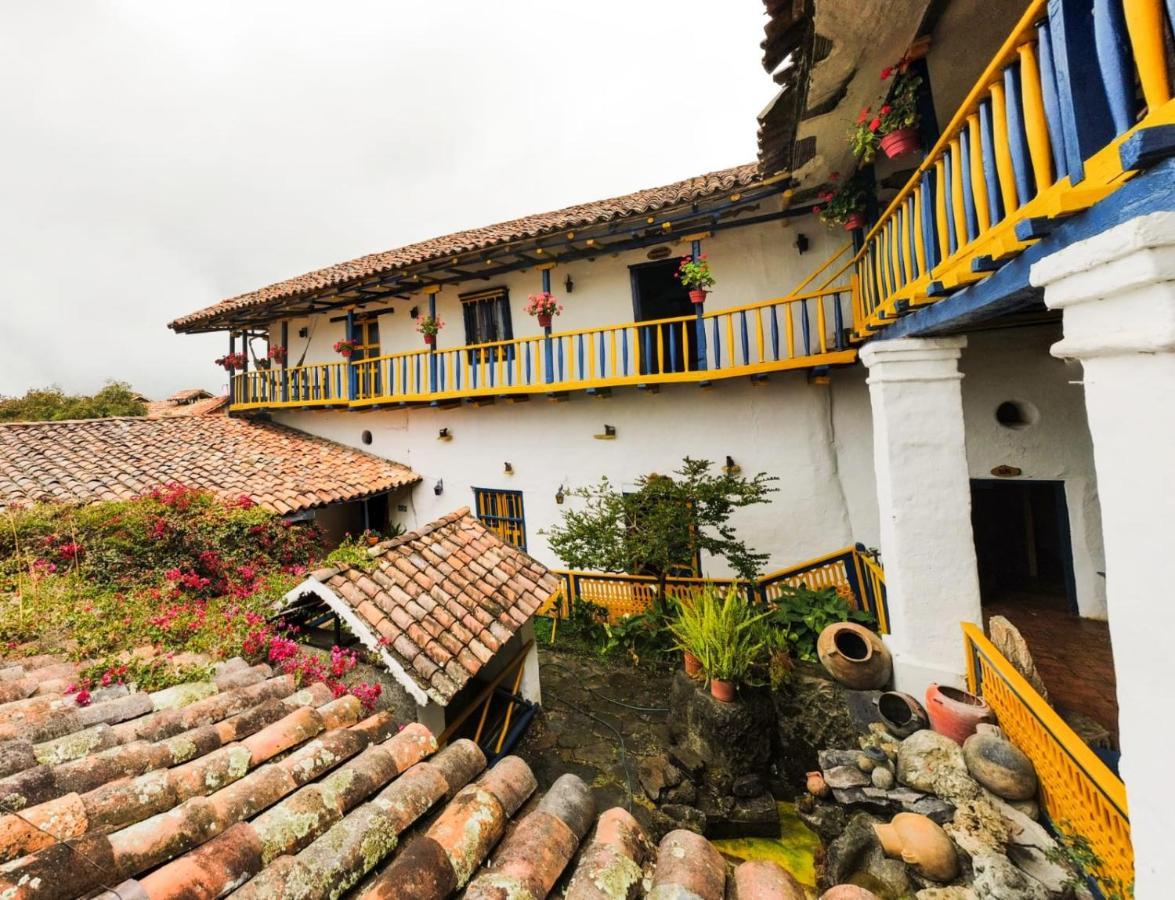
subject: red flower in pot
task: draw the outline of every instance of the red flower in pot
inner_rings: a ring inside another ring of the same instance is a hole
[[[422,334],[426,345],[434,345],[436,340],[436,336],[441,329],[445,326],[445,322],[434,316],[426,315],[419,318],[416,328],[417,331]]]
[[[358,340],[348,338],[337,341],[333,347],[334,351],[338,353],[345,359],[349,359],[359,346]]]
[[[526,313],[536,318],[540,327],[546,328],[551,326],[553,317],[562,314],[563,307],[550,292],[543,291],[538,293],[529,295],[527,304],[525,308]]]
[[[716,283],[710,268],[707,255],[701,253],[696,259],[692,256],[682,256],[677,272],[678,277],[681,282],[689,291],[690,300],[696,304],[704,303],[710,288]]]

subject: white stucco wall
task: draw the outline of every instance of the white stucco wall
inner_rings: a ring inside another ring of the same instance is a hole
[[[804,216],[720,231],[701,243],[718,281],[706,303],[708,312],[783,296],[836,251],[845,239],[843,232],[830,231],[812,216]],[[552,292],[566,308],[553,327],[557,332],[632,322],[634,315],[629,266],[649,262],[650,247],[556,266],[551,272]],[[515,338],[541,335],[537,320],[522,312],[529,294],[541,291],[541,271],[528,268],[486,281],[476,280],[446,287],[437,296],[437,314],[447,325],[438,338],[438,349],[465,345],[460,294],[504,286],[509,290]],[[332,344],[345,336],[344,311],[312,317],[289,319],[289,365],[294,365],[305,357],[305,363],[340,361]],[[424,344],[408,312],[416,306],[423,315],[428,309],[428,296],[418,292],[406,300],[391,300],[379,317],[382,353],[422,350]],[[689,244],[669,239],[656,247],[669,247],[673,258],[689,253]],[[810,241],[810,249],[801,256],[793,246],[797,233],[804,233]],[[772,197],[754,216],[778,210],[779,201]],[[569,274],[574,282],[573,293],[567,294],[563,284]],[[280,324],[272,325],[271,341],[279,342]],[[298,338],[298,331],[308,327],[308,338]],[[372,305],[363,310],[369,314],[383,308]]]
[[[972,334],[960,361],[969,477],[992,479],[992,468],[1003,465],[1020,468],[1020,480],[1062,480],[1065,484],[1078,604],[1081,615],[1098,618],[1106,617],[1105,580],[1098,572],[1106,571],[1093,454],[1082,387],[1080,364],[1051,357],[1048,348],[1060,338],[1060,326],[1044,325],[1029,328],[1003,329]],[[1013,430],[998,423],[994,414],[1000,403],[1008,400],[1030,403],[1040,415],[1035,424]]]

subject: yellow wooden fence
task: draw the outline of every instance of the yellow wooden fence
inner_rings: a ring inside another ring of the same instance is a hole
[[[1102,863],[1102,873],[1124,886],[1133,882],[1133,853],[1124,783],[1103,763],[973,623],[962,624],[968,663],[968,689],[982,695],[992,707],[1006,736],[1032,759],[1038,775],[1043,806],[1055,826],[1086,838]]]

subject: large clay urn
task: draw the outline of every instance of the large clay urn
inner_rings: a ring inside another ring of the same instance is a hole
[[[916,731],[929,728],[929,719],[925,709],[919,701],[909,694],[897,691],[888,691],[881,694],[877,700],[878,713],[887,730],[895,737],[903,739]]]
[[[852,690],[873,690],[881,688],[889,681],[892,667],[891,655],[878,635],[863,626],[849,622],[840,622],[827,626],[821,633],[817,641],[817,652],[822,665],[835,680]]]
[[[1038,787],[1038,780],[1033,763],[1027,755],[1000,734],[998,729],[981,723],[977,732],[966,739],[963,745],[963,756],[969,772],[979,783],[1001,798],[1013,801],[1029,800],[1035,797]]]
[[[926,816],[913,813],[899,813],[887,824],[873,824],[874,831],[887,856],[901,859],[925,877],[938,882],[950,882],[958,875],[959,869],[958,857],[953,842],[942,828]]]
[[[978,724],[995,722],[995,714],[983,698],[960,689],[931,683],[926,694],[926,709],[930,719],[931,728],[936,732],[950,738],[960,745],[977,730]]]

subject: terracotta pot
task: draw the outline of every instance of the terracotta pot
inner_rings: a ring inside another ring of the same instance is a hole
[[[806,779],[805,786],[808,793],[815,797],[824,797],[831,791],[821,772],[816,771],[806,773]]]
[[[925,877],[938,882],[950,882],[958,875],[959,867],[957,853],[951,839],[941,827],[926,816],[913,813],[899,813],[887,824],[874,824],[873,829],[887,856],[901,859]]]
[[[970,774],[982,785],[1001,798],[1012,801],[1030,800],[1035,797],[1038,787],[1038,779],[1033,763],[1027,755],[1000,734],[997,728],[987,725],[980,725],[977,732],[966,739],[963,745],[963,756]]]
[[[339,351],[341,356],[345,359],[349,359],[352,354],[352,350],[348,349],[343,349]]]
[[[689,297],[692,303],[699,305],[705,302],[708,292],[704,290],[696,289],[689,291]]]
[[[891,159],[916,152],[920,149],[920,142],[916,130],[912,127],[905,127],[886,134],[880,140],[880,146],[887,157]]]
[[[713,678],[710,680],[710,691],[712,696],[721,702],[733,702],[735,695],[735,686],[734,682]]]
[[[855,212],[848,216],[844,223],[844,230],[851,231],[865,227],[865,219],[863,213]]]
[[[702,668],[702,664],[698,657],[688,651],[683,651],[683,664],[685,673],[691,678],[695,678],[701,674]]]
[[[436,334],[423,334],[424,342],[427,345],[434,345],[436,340]]]
[[[959,689],[931,683],[926,694],[926,706],[932,730],[950,738],[960,745],[977,730],[979,723],[995,723],[994,713],[983,698]]]
[[[381,538],[375,535],[367,536],[367,544],[372,547],[376,545],[380,542]]]
[[[547,328],[552,325],[552,316],[548,314],[539,314],[536,316],[539,327]]]
[[[895,691],[888,691],[881,694],[877,701],[878,712],[887,730],[895,737],[904,738],[915,732],[929,727],[929,719],[925,709],[917,699],[906,693]]]
[[[889,680],[892,668],[891,656],[880,637],[865,627],[852,622],[843,622],[830,625],[821,632],[817,642],[817,652],[823,666],[835,680],[849,688],[857,690],[873,690],[882,688]]]

